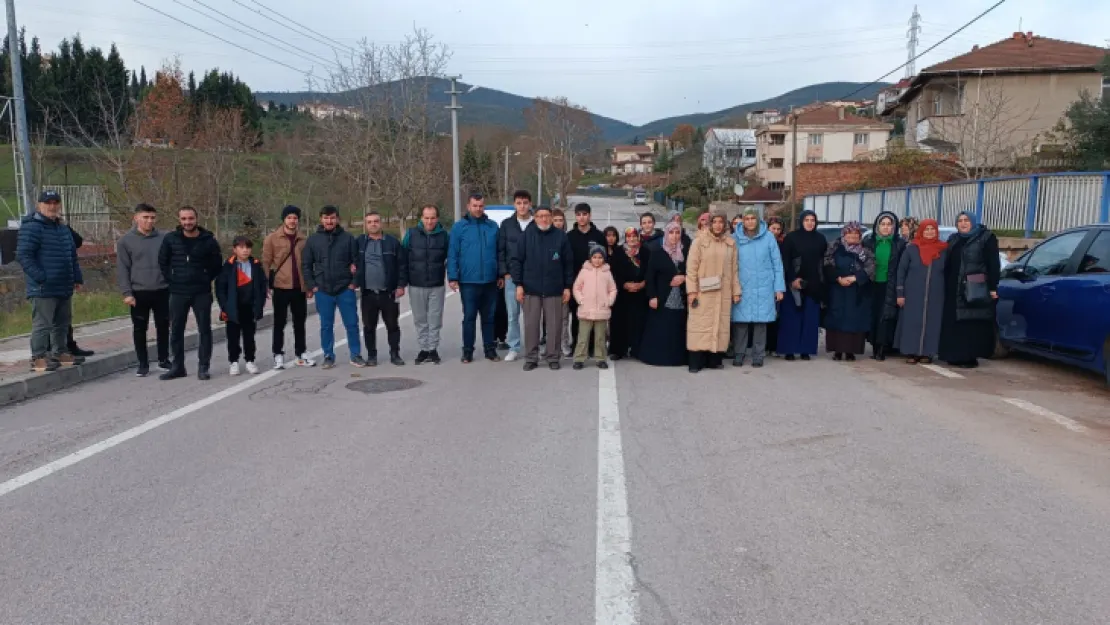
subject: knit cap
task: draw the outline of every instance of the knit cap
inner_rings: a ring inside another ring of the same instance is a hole
[[[283,220],[290,215],[296,215],[299,220],[302,216],[302,213],[300,209],[293,205],[288,205],[283,208],[281,215],[282,220]]]
[[[589,257],[591,258],[595,255],[600,254],[603,258],[607,260],[607,253],[605,247],[594,242],[590,242],[589,247]]]

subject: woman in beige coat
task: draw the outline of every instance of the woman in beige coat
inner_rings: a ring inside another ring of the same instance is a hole
[[[723,367],[723,357],[729,343],[732,305],[740,301],[741,291],[738,276],[738,256],[734,239],[728,234],[728,224],[724,215],[711,216],[709,227],[699,233],[691,248],[686,269],[686,280],[689,311],[687,330],[687,348],[689,352],[689,371],[695,374],[705,367],[718,370]]]

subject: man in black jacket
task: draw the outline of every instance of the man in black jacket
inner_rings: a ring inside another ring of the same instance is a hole
[[[420,349],[414,364],[432,363],[439,365],[441,361],[438,350],[444,312],[446,263],[449,244],[449,235],[439,222],[439,211],[435,205],[427,205],[422,208],[421,224],[408,230],[402,242],[407,260],[410,306]]]
[[[562,337],[563,305],[570,300],[570,291],[576,276],[571,249],[566,234],[552,226],[551,210],[542,206],[536,211],[534,223],[530,224],[518,240],[516,250],[510,257],[510,272],[515,285],[515,297],[517,302],[523,305],[525,320],[525,371],[537,369],[539,357],[541,317],[551,340],[547,341],[544,358],[552,370],[560,369],[560,344],[554,337]]]
[[[160,380],[170,380],[187,376],[184,359],[184,337],[188,314],[191,308],[197,325],[199,338],[198,361],[198,380],[210,380],[209,368],[212,350],[211,310],[213,305],[212,282],[219,274],[223,260],[218,242],[210,232],[198,226],[197,212],[192,206],[184,206],[178,210],[179,227],[164,236],[159,253],[159,265],[170,292],[169,304],[171,321],[170,344],[173,360],[171,369],[160,376]]]
[[[377,366],[376,336],[379,313],[386,328],[391,363],[396,366],[405,365],[400,353],[399,298],[404,296],[408,280],[408,268],[405,249],[396,238],[383,232],[381,215],[374,210],[364,216],[365,233],[357,238],[356,283],[361,289],[361,302],[363,329],[367,352],[366,361],[367,366]]]
[[[592,209],[588,203],[579,203],[574,206],[575,216],[575,226],[567,235],[573,254],[573,260],[574,278],[588,260],[590,255],[591,243],[606,247],[605,235],[591,222]],[[569,302],[571,321],[571,346],[577,345],[579,328],[577,313],[578,305],[572,297]],[[567,353],[563,356],[571,357],[572,353]],[[593,345],[592,339],[588,344]],[[590,357],[596,356],[591,353]]]
[[[521,350],[520,305],[516,298],[516,285],[512,279],[509,265],[511,256],[517,248],[518,242],[525,230],[532,222],[532,196],[527,190],[519,190],[514,193],[514,201],[515,215],[502,221],[498,233],[498,249],[499,275],[505,279],[505,303],[507,318],[507,340],[509,351],[504,361],[512,361],[518,358]]]
[[[307,240],[302,256],[302,273],[310,299],[314,297],[320,322],[321,347],[325,357],[322,368],[329,369],[335,367],[334,338],[335,313],[338,308],[346,331],[351,363],[354,367],[365,367],[366,363],[361,356],[361,347],[358,329],[358,317],[355,273],[359,260],[355,238],[341,227],[338,208],[328,205],[320,210],[320,224],[315,232]]]

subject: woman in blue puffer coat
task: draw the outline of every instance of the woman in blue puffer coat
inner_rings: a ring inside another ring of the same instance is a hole
[[[775,237],[768,229],[755,209],[749,209],[744,212],[741,224],[733,235],[738,255],[741,292],[740,302],[732,306],[733,343],[735,347],[733,366],[743,366],[749,332],[753,334],[752,348],[752,367],[762,367],[765,358],[767,325],[777,319],[777,303],[782,300],[785,290],[785,284],[781,254]]]

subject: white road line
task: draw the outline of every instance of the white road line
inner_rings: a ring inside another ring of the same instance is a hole
[[[935,364],[921,364],[920,366],[937,374],[950,379],[965,379],[965,376]]]
[[[55,473],[137,437],[156,428],[174,421],[215,403],[253,387],[279,374],[279,370],[269,370],[233,386],[137,426],[20,475],[0,484],[0,497],[47,477]],[[346,345],[348,341],[346,338],[335,341],[336,348]],[[314,350],[309,357],[316,358],[323,354],[323,350]],[[398,315],[400,320],[411,315],[411,310]],[[384,323],[379,323],[376,330],[384,329]]]
[[[1086,432],[1088,428],[1072,419],[1049,410],[1027,401],[1015,398],[1003,398],[1003,401],[1011,405],[1022,409],[1033,414],[1044,417],[1073,432],[1082,433]]]
[[[631,563],[631,532],[620,429],[619,406],[614,363],[610,369],[599,370],[599,405],[598,485],[595,596],[595,624],[600,625],[636,625],[638,610],[634,575]]]

